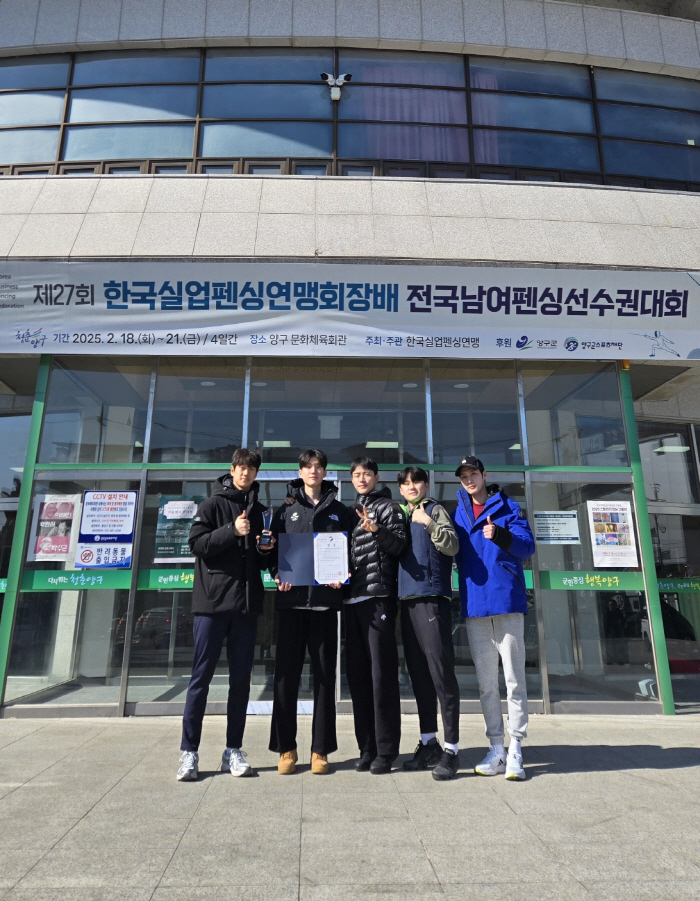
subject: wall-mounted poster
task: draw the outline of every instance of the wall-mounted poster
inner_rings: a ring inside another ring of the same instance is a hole
[[[547,544],[580,544],[580,538],[577,511],[534,511],[533,515],[535,538],[538,543]]]
[[[75,563],[76,568],[131,568],[134,529],[138,491],[84,491],[83,504]]]
[[[76,535],[74,525],[80,510],[81,495],[46,495],[35,496],[31,536],[27,556],[28,561],[68,561],[75,549]]]
[[[195,559],[190,550],[188,542],[189,533],[192,522],[199,504],[204,500],[204,496],[170,496],[162,495],[159,500],[158,515],[153,563],[192,563]]]
[[[589,501],[587,503],[594,567],[638,567],[638,560],[630,502],[618,501]]]

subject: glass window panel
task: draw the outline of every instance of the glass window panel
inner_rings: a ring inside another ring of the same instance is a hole
[[[247,173],[249,174],[265,176],[269,176],[281,174],[281,165],[265,166],[260,166],[252,165],[248,167]]]
[[[240,123],[208,123],[201,126],[202,135],[200,156],[209,157],[245,156],[252,157],[287,157],[291,156],[306,157],[332,156],[332,127],[331,123],[242,122]]]
[[[72,358],[55,358],[48,391],[38,460],[44,463],[126,463],[141,462],[151,373],[150,359]]]
[[[333,72],[333,53],[329,50],[306,49],[300,50],[262,48],[258,49],[222,50],[208,50],[205,66],[205,81],[267,81],[276,82],[307,81],[320,82],[320,73],[325,72]]]
[[[339,118],[346,119],[381,120],[403,122],[430,122],[450,124],[467,124],[466,99],[464,93],[453,91],[423,90],[407,88],[361,87],[354,85],[343,89],[343,96],[339,106]]]
[[[371,166],[364,167],[360,166],[343,166],[342,173],[343,171],[343,176],[362,177],[374,177],[374,168]]]
[[[516,379],[513,363],[482,361],[477,365],[449,361],[433,360],[431,364],[431,390],[434,455],[435,463],[456,464],[465,455],[478,455],[490,470],[501,464],[517,465],[523,462],[520,434]]]
[[[465,162],[469,160],[469,150],[468,133],[466,129],[441,127],[371,124],[373,125],[351,124],[339,125],[339,156],[347,158],[372,158],[428,160],[442,162]]]
[[[204,88],[202,114],[203,118],[267,118],[272,119],[313,118],[332,118],[332,103],[327,86],[321,84],[317,86],[305,85],[209,85]]]
[[[654,679],[654,663],[648,635],[648,618],[645,593],[638,591],[544,590],[540,592],[544,621],[551,701],[594,700],[643,701],[644,696],[640,691],[640,680]],[[628,501],[634,507],[631,486],[622,484],[550,483],[533,482],[533,497],[536,510],[576,511],[581,540],[579,545],[538,544],[539,571],[552,572],[595,571],[587,509],[587,501]],[[637,524],[633,523],[638,549],[639,544]],[[628,567],[627,571],[641,571],[638,567]]]
[[[109,167],[108,173],[114,175],[137,175],[142,173],[140,167],[120,167]]]
[[[606,172],[640,176],[651,176],[662,177],[670,175],[677,179],[690,180],[700,180],[700,148],[688,146],[684,147],[615,140],[602,141]]]
[[[20,130],[0,130],[0,164],[7,164],[30,163],[51,161],[55,159],[58,145],[59,132],[58,128],[44,129],[25,128]]]
[[[472,112],[474,124],[487,125],[497,125],[529,129],[586,133],[595,133],[595,127],[592,104],[585,102],[559,99],[476,92],[472,94]]]
[[[628,458],[617,375],[614,364],[592,362],[532,363],[522,363],[523,384],[530,456],[530,463],[542,465],[607,466],[628,466]]]
[[[72,91],[68,117],[70,122],[92,122],[194,118],[196,114],[198,88],[194,86],[140,86],[76,90]]]
[[[72,81],[73,85],[106,84],[170,83],[195,82],[199,79],[200,54],[197,50],[183,50],[159,52],[150,51],[105,52],[77,54]]]
[[[64,160],[99,159],[168,158],[192,157],[195,124],[183,124],[179,125],[161,124],[157,125],[75,126],[68,127],[64,155]]]
[[[162,358],[159,365],[152,429],[150,462],[165,463],[175,462],[230,463],[232,452],[241,444],[243,399],[245,371],[243,362],[230,363],[218,360],[202,362]]]
[[[12,59],[0,60],[0,89],[61,87],[67,83],[70,61],[68,56],[46,56],[39,60],[32,58]]]
[[[20,701],[37,706],[117,704],[119,700],[124,627],[128,602],[128,590],[76,590],[57,592],[23,592],[19,594],[9,660],[5,703]]]
[[[290,362],[256,359],[253,363],[250,407],[249,444],[262,450],[263,462],[296,464],[299,454],[308,447],[318,447],[326,453],[330,463],[348,463],[357,455],[367,453],[380,463],[410,464],[426,461],[425,402],[422,363],[412,361],[354,361],[310,360]]]
[[[600,125],[602,134],[636,138],[649,141],[677,142],[683,144],[694,143],[700,145],[700,115],[694,113],[654,109],[647,107],[612,104],[599,104],[598,108]]]
[[[590,97],[589,71],[584,67],[559,63],[547,63],[523,60],[471,57],[470,62],[470,76],[471,86],[478,89],[550,94],[575,97]]]
[[[3,453],[0,459],[0,498],[18,498],[23,471],[39,362],[37,358],[29,357],[16,357],[8,355],[0,359],[0,444],[3,448]]]
[[[617,100],[700,111],[700,86],[697,82],[683,79],[624,70],[602,69],[594,69],[597,99],[602,100]]]
[[[700,503],[700,491],[695,470],[693,445],[689,426],[671,423],[638,421],[638,432],[647,499],[654,502],[681,504]]]
[[[233,174],[233,165],[225,166],[215,166],[203,166],[201,170],[203,174]]]
[[[295,169],[295,174],[299,175],[314,176],[323,176],[327,175],[327,166],[323,165],[317,166],[312,166],[298,165]]]
[[[446,54],[432,54],[420,52],[381,51],[361,50],[355,51],[340,49],[339,54],[339,73],[351,73],[354,82],[364,82],[383,84],[401,84],[434,85],[442,87],[463,87],[465,83],[464,65],[462,56]]]
[[[172,175],[178,175],[187,174],[187,166],[156,166],[154,170],[155,174]]]
[[[599,167],[597,145],[594,139],[532,133],[474,129],[475,161],[480,163],[523,166],[535,166],[545,168],[563,168],[573,170],[598,171]]]
[[[49,123],[58,123],[61,119],[64,97],[64,91],[50,92],[32,92],[0,94],[0,125],[27,125]]]

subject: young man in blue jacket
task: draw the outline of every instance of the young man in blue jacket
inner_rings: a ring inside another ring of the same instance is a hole
[[[525,780],[521,746],[527,732],[528,718],[525,671],[524,617],[528,610],[522,561],[534,554],[535,542],[524,513],[516,502],[495,487],[487,490],[484,464],[474,456],[465,456],[455,471],[463,487],[458,492],[458,504],[453,517],[459,541],[457,559],[462,615],[466,618],[467,632],[479,686],[481,705],[490,746],[487,756],[475,769],[478,774],[488,776],[504,773],[508,780]],[[501,660],[507,688],[509,745],[507,757],[504,748],[504,728],[498,680],[499,655]]]

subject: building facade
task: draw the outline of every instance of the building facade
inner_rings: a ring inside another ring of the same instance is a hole
[[[188,518],[241,443],[262,451],[261,495],[271,507],[281,502],[300,450],[313,445],[326,450],[344,502],[353,501],[348,464],[360,452],[376,457],[387,484],[409,462],[429,469],[433,493],[450,509],[456,501],[455,463],[474,452],[538,527],[537,552],[528,565],[527,672],[535,712],[672,712],[700,704],[700,32],[692,4],[647,2],[605,6],[528,0],[339,0],[320,6],[307,0],[0,0],[0,431],[5,450],[0,508],[0,699],[2,716],[181,713],[192,656]],[[253,674],[252,710],[268,712],[275,652],[274,592],[267,591]],[[465,628],[455,609],[454,634],[464,711],[478,710],[478,694]],[[121,504],[125,521],[112,557],[94,539],[109,503]],[[224,668],[209,693],[211,712],[224,710]],[[350,709],[340,641],[338,709]],[[401,683],[406,711],[413,695],[402,662]]]

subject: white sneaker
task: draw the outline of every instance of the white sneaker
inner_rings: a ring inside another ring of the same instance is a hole
[[[243,777],[252,776],[252,768],[248,762],[246,753],[240,749],[227,747],[224,751],[222,757],[221,772],[230,772],[232,776]]]
[[[198,762],[199,758],[197,752],[184,751],[180,759],[180,766],[176,777],[178,781],[196,781],[198,777]]]
[[[509,751],[507,758],[505,770],[505,778],[510,781],[523,781],[527,778],[523,766],[523,762],[522,755],[516,752],[510,753]]]
[[[475,767],[475,772],[480,775],[485,776],[494,776],[506,772],[506,759],[504,754],[497,752],[493,747],[489,747],[489,751],[483,761]]]

